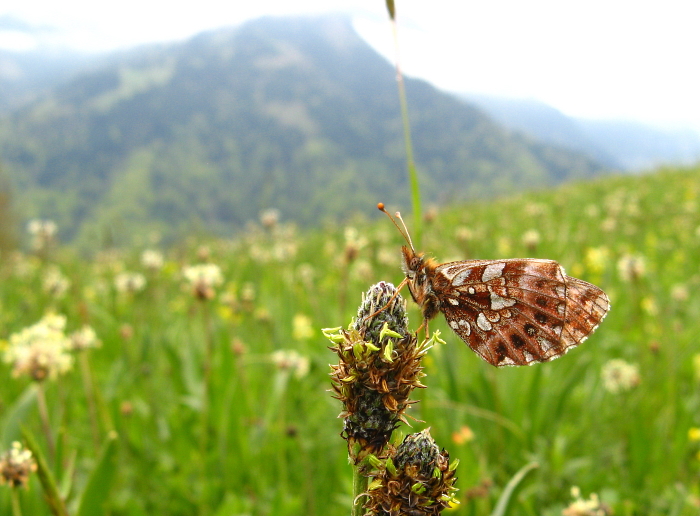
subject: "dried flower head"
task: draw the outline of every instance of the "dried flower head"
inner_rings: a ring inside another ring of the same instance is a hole
[[[36,471],[37,467],[30,450],[23,449],[21,444],[15,440],[10,449],[0,456],[0,484],[7,484],[14,488],[23,487],[28,487],[29,476],[32,472]]]
[[[622,392],[629,391],[641,382],[638,365],[631,364],[621,359],[612,359],[602,366],[601,375],[605,389],[609,392],[616,394]]]
[[[211,263],[206,263],[185,267],[182,274],[190,286],[193,293],[198,299],[205,300],[209,300],[214,298],[215,292],[214,288],[220,286],[223,282],[223,276],[218,265]]]
[[[391,283],[380,282],[371,287],[358,310],[357,318],[347,331],[339,328],[324,330],[324,334],[335,344],[330,349],[338,355],[340,363],[331,366],[331,375],[335,397],[343,403],[344,407],[340,415],[344,420],[343,438],[347,439],[350,457],[358,464],[369,454],[379,454],[389,441],[392,432],[405,417],[404,413],[410,405],[409,397],[414,388],[424,387],[419,380],[424,376],[420,362],[430,346],[430,342],[418,344],[416,336],[408,331],[408,321],[405,309],[405,302]]]
[[[438,515],[446,508],[457,503],[453,496],[456,489],[454,485],[456,480],[455,471],[458,462],[450,463],[449,455],[445,450],[441,451],[432,438],[428,429],[421,432],[407,436],[399,447],[392,453],[370,485],[368,494],[369,498],[364,507],[370,515],[393,516],[411,516]]]
[[[9,345],[5,352],[4,359],[6,363],[12,364],[14,377],[26,374],[36,381],[42,381],[48,378],[53,379],[69,370],[72,366],[73,358],[69,353],[70,341],[63,332],[65,325],[65,317],[51,314],[46,316],[37,323],[11,335]]]

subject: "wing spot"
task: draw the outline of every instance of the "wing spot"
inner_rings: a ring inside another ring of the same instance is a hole
[[[455,298],[447,298],[449,303],[456,306],[459,305],[459,300]]]
[[[457,322],[455,321],[451,321],[450,320],[449,325],[453,330],[458,330],[459,328],[459,326]]]
[[[519,349],[525,346],[526,342],[520,335],[516,334],[511,334],[510,337],[511,341],[516,348]]]
[[[547,299],[543,296],[539,296],[536,300],[536,304],[543,308],[547,306]]]
[[[529,323],[525,324],[524,328],[526,332],[529,336],[533,336],[537,334],[537,330],[535,326]]]
[[[493,328],[491,324],[487,319],[483,312],[480,312],[477,318],[477,326],[484,331],[489,331]]]
[[[541,312],[536,312],[534,317],[539,323],[544,324],[547,322],[547,316]]]
[[[505,266],[505,262],[500,262],[498,263],[492,263],[486,266],[482,274],[482,282],[487,282],[493,279],[501,277],[503,270]]]
[[[470,273],[470,272],[469,268],[457,274],[452,281],[452,285],[457,287],[462,285]]]
[[[491,300],[491,306],[492,310],[500,310],[504,308],[510,307],[517,303],[515,299],[502,297],[492,291],[490,296]]]

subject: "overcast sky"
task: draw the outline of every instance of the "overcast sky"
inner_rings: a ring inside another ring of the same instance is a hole
[[[571,115],[593,118],[621,118],[691,126],[700,131],[700,67],[700,2],[689,0],[589,0],[585,1],[549,0],[432,0],[396,0],[403,68],[408,75],[421,77],[443,89],[541,100]],[[4,0],[0,4],[0,17],[6,13],[47,29],[45,36],[77,48],[95,51],[126,47],[145,42],[182,39],[207,29],[236,24],[261,16],[335,12],[351,12],[357,31],[380,52],[393,61],[395,52],[383,0],[274,0],[262,1],[236,0],[225,2],[206,0],[182,4],[160,0],[123,0],[107,3],[84,0]],[[0,31],[0,47],[30,48],[33,43],[24,33]]]

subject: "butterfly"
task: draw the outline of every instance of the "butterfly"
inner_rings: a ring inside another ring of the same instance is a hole
[[[538,259],[466,260],[440,264],[415,251],[405,225],[397,211],[396,217],[403,224],[403,230],[381,204],[377,207],[388,215],[409,244],[402,247],[402,268],[406,276],[396,291],[407,284],[413,300],[420,306],[425,325],[442,311],[450,328],[476,353],[485,361],[497,367],[528,365],[556,359],[583,342],[598,326],[609,311],[610,305],[608,296],[597,286],[567,275],[561,265],[554,260]]]

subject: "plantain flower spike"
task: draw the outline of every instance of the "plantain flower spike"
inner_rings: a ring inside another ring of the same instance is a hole
[[[337,365],[331,365],[334,397],[343,403],[343,410],[339,417],[344,419],[344,428],[341,434],[348,444],[349,455],[354,464],[359,464],[369,455],[381,455],[389,440],[394,429],[402,422],[406,422],[405,412],[413,402],[409,397],[414,388],[424,388],[420,381],[424,375],[420,362],[430,346],[418,343],[416,336],[408,331],[408,319],[406,315],[406,303],[391,283],[381,282],[372,286],[363,298],[356,318],[347,330],[341,328],[327,329],[323,333],[335,344],[329,348],[338,355],[339,361]]]
[[[458,503],[453,496],[456,489],[454,485],[456,480],[455,471],[458,462],[450,463],[449,455],[445,450],[441,451],[432,438],[428,429],[408,436],[389,457],[380,472],[371,483],[368,494],[369,498],[364,507],[370,516],[397,516],[402,515],[413,516],[438,515],[445,509]]]

